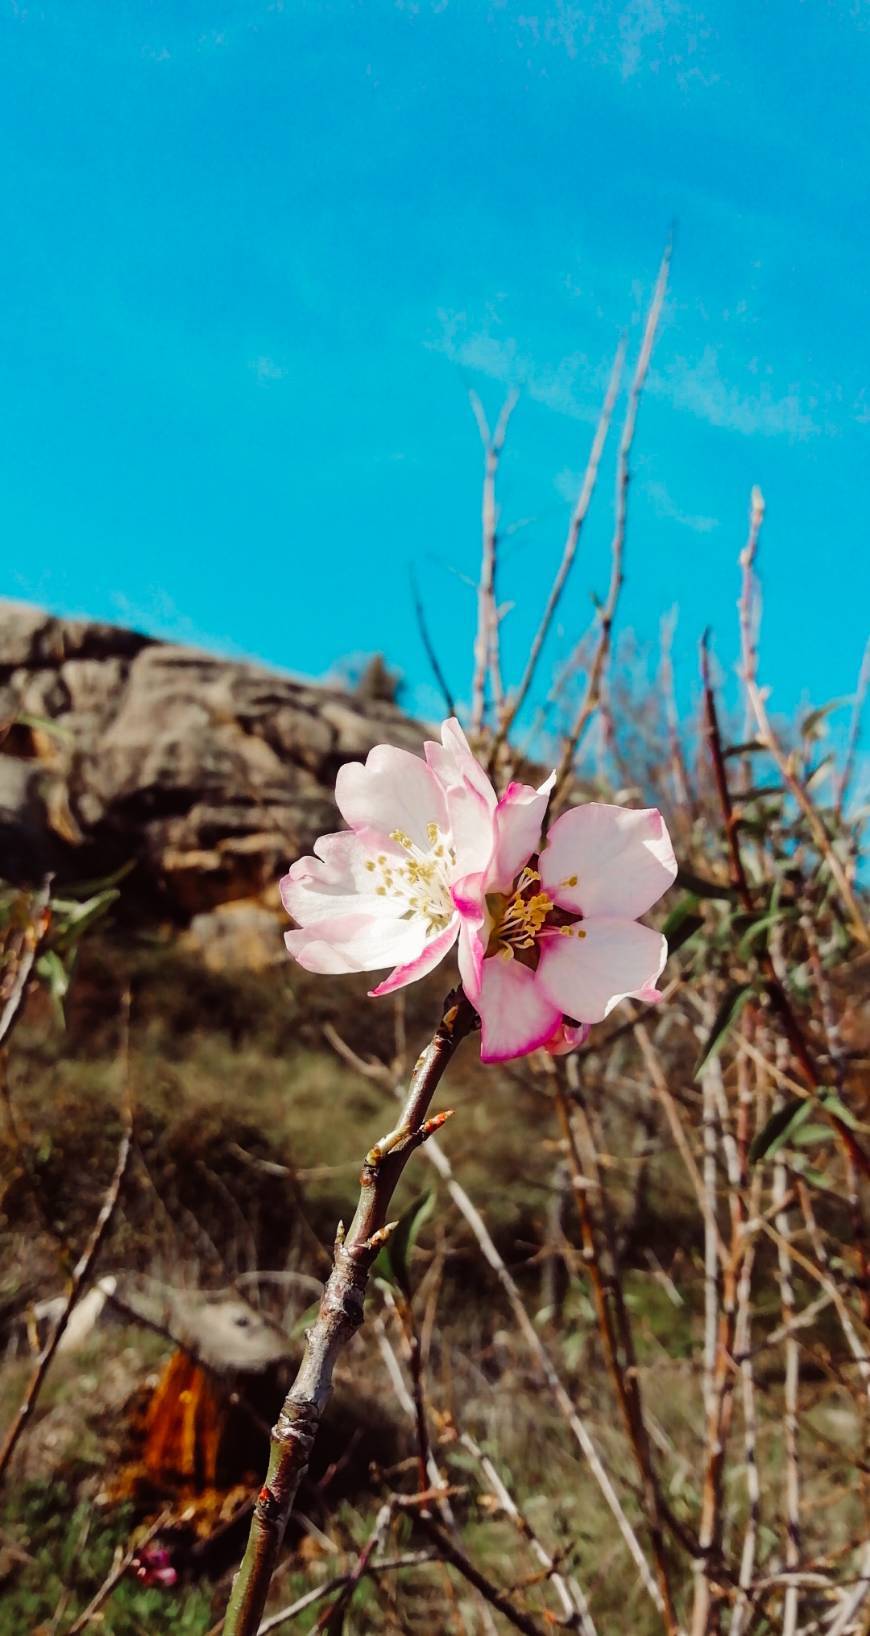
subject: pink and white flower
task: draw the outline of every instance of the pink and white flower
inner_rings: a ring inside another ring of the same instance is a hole
[[[657,809],[638,811],[593,802],[570,810],[555,821],[542,847],[541,833],[554,777],[538,789],[513,782],[499,800],[454,718],[442,726],[441,742],[425,744],[425,761],[406,751],[379,745],[361,762],[340,769],[335,800],[350,830],[320,838],[313,856],[295,863],[281,884],[283,902],[300,929],[286,933],[288,951],[311,972],[338,973],[394,968],[370,993],[387,994],[431,971],[458,942],[461,983],[481,1018],[483,1061],[504,1061],[541,1047],[560,1055],[582,1043],[588,1030],[626,996],[653,1002],[668,949],[664,937],[637,921],[673,882],[677,869],[667,829]]]
[[[572,808],[555,821],[542,848],[540,838],[550,783],[538,789],[512,784],[495,809],[496,842],[490,864],[479,878],[462,882],[453,892],[463,918],[459,955],[463,987],[481,1017],[483,1061],[504,1061],[543,1047],[558,1055],[582,1043],[589,1025],[604,1019],[623,998],[658,1001],[656,982],[668,955],[665,937],[637,921],[674,881],[677,867],[666,825],[657,809],[633,810],[594,802]]]
[[[300,928],[284,935],[288,951],[308,971],[335,974],[394,968],[370,993],[387,994],[425,975],[447,955],[456,941],[461,921],[452,890],[458,880],[483,870],[491,855],[496,796],[485,773],[473,756],[459,724],[453,718],[443,724],[440,744],[425,744],[425,761],[405,750],[379,745],[370,752],[365,763],[350,763],[339,769],[335,801],[350,830],[319,838],[314,855],[297,861],[281,882],[282,903]]]

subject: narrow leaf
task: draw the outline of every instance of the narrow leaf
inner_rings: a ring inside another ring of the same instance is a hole
[[[398,1225],[375,1259],[373,1273],[390,1283],[396,1284],[407,1298],[411,1294],[410,1271],[410,1258],[422,1227],[434,1210],[435,1198],[434,1192],[430,1191],[416,1199],[401,1217]]]
[[[772,1158],[790,1138],[809,1118],[813,1110],[813,1098],[796,1098],[788,1101],[773,1113],[760,1132],[756,1133],[749,1150],[749,1161],[754,1164],[763,1158]]]
[[[712,881],[696,875],[680,866],[676,879],[676,884],[685,890],[700,897],[716,899],[730,899],[734,897],[734,889],[727,883]]]
[[[726,993],[717,1011],[706,1042],[703,1047],[694,1069],[694,1078],[698,1077],[706,1063],[719,1054],[725,1043],[729,1033],[754,991],[753,983],[744,983],[731,987]]]

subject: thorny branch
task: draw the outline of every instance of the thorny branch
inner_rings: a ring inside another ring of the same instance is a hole
[[[255,1505],[247,1548],[230,1596],[225,1625],[227,1636],[255,1636],[300,1480],[304,1475],[324,1408],[331,1394],[333,1373],[337,1359],[363,1320],[364,1298],[371,1266],[394,1225],[387,1219],[392,1198],[410,1155],[432,1135],[446,1116],[427,1117],[431,1099],[459,1043],[476,1025],[475,1013],[460,992],[449,996],[438,1029],[416,1064],[399,1124],[369,1151],[362,1168],[358,1206],[348,1232],[340,1225],[336,1238],[333,1268],[325,1287],[317,1320],[308,1332],[302,1363],[272,1433],[272,1447],[266,1478]]]
[[[113,1176],[90,1236],[81,1255],[72,1270],[64,1303],[37,1358],[35,1366],[21,1403],[0,1447],[0,1482],[5,1475],[18,1442],[32,1415],[49,1368],[68,1324],[74,1308],[86,1284],[104,1241],[117,1206],[130,1155],[132,1136],[132,1120],[128,1106],[124,1113],[124,1127]]]

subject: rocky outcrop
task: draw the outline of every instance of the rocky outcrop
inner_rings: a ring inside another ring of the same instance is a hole
[[[188,922],[230,903],[277,907],[276,882],[290,860],[337,822],[331,793],[340,764],[364,756],[376,741],[420,748],[421,729],[393,705],[291,677],[254,663],[224,659],[91,621],[55,619],[29,606],[0,603],[0,876],[30,880],[48,867],[63,878],[100,876],[133,861],[130,888],[138,902],[149,899],[156,914]]]

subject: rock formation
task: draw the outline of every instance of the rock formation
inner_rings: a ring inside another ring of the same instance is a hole
[[[51,867],[60,881],[101,876],[131,861],[135,866],[124,896],[151,907],[155,916],[183,923],[208,917],[213,935],[215,906],[234,905],[233,937],[236,942],[252,915],[277,908],[276,882],[288,863],[337,822],[331,795],[338,767],[383,741],[418,749],[422,730],[391,703],[292,677],[254,663],[225,659],[91,621],[53,618],[30,606],[5,602],[0,605],[0,876],[14,880],[32,879]]]

